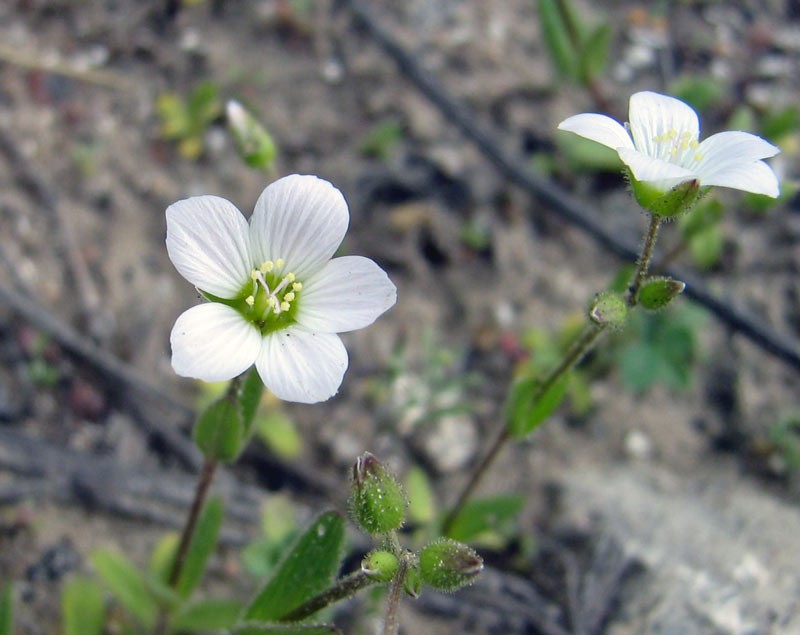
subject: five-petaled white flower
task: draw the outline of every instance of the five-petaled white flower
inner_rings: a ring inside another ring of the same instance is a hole
[[[624,127],[608,116],[590,113],[575,115],[561,122],[558,127],[600,143],[617,151],[621,159],[630,169],[634,178],[663,192],[681,183],[696,180],[700,186],[722,186],[766,195],[775,198],[779,195],[778,179],[773,171],[762,159],[776,155],[780,149],[756,135],[739,131],[728,131],[715,134],[700,143],[698,115],[690,106],[675,98],[647,91],[632,94],[629,105],[629,123]]]
[[[209,302],[190,308],[179,316],[171,332],[172,366],[178,375],[219,382],[237,376],[254,364],[266,387],[281,399],[309,404],[327,399],[337,392],[348,364],[348,355],[338,333],[366,327],[396,302],[396,289],[384,271],[372,260],[357,256],[332,257],[342,241],[349,223],[348,207],[341,192],[328,182],[311,175],[290,175],[267,186],[259,198],[249,222],[229,200],[214,196],[195,196],[170,205],[167,210],[167,252],[179,273],[203,292]]]

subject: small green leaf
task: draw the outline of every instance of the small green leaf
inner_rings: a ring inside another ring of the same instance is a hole
[[[553,64],[558,72],[570,79],[576,78],[578,74],[578,61],[577,54],[569,35],[568,28],[558,7],[557,0],[539,0],[539,15],[543,38]]]
[[[205,571],[207,560],[215,548],[223,518],[223,505],[220,497],[212,497],[205,505],[197,522],[194,534],[190,543],[176,589],[179,595],[184,598],[188,598],[199,583]]]
[[[403,131],[401,126],[394,120],[382,121],[372,129],[362,140],[359,146],[359,151],[366,156],[379,159],[387,159],[390,155],[392,150],[397,144],[401,140]]]
[[[122,555],[107,549],[98,549],[92,553],[90,559],[96,571],[123,607],[133,614],[149,631],[154,625],[158,609],[157,604],[143,576],[127,558]]]
[[[550,416],[555,409],[559,406],[565,395],[570,373],[565,373],[537,398],[533,399],[540,383],[537,378],[525,378],[519,381],[512,387],[506,410],[506,417],[509,433],[515,437],[524,437]]]
[[[524,497],[512,495],[507,495],[473,500],[465,504],[453,521],[447,534],[448,537],[461,542],[468,542],[483,532],[496,529],[519,514],[524,505]]]
[[[585,40],[580,56],[581,80],[585,83],[589,83],[595,78],[602,74],[608,62],[612,33],[610,25],[604,23],[597,26]]]
[[[301,624],[259,623],[246,623],[234,629],[235,635],[328,635],[342,633],[339,629],[333,625],[319,624]]]
[[[0,635],[14,635],[14,592],[12,583],[6,582],[0,591]]]
[[[254,431],[257,436],[272,452],[285,459],[292,459],[297,457],[302,450],[302,439],[293,421],[280,412],[272,412],[262,416],[258,416],[255,420]]]
[[[249,438],[252,424],[264,390],[264,385],[254,365],[247,373],[243,382],[240,393],[238,398],[244,438]]]
[[[150,571],[152,576],[156,579],[166,584],[168,580],[174,556],[179,544],[180,537],[177,532],[168,532],[161,537],[152,551],[150,559]]]
[[[339,569],[345,534],[345,522],[341,515],[335,512],[329,512],[320,516],[316,521],[302,536],[277,569],[275,573],[248,607],[245,618],[251,620],[278,620],[298,607],[310,598],[326,589],[331,583]]]
[[[229,462],[235,460],[243,444],[243,427],[237,406],[229,398],[222,398],[211,404],[200,416],[195,424],[193,433],[194,441],[207,458],[224,462]]]
[[[406,476],[405,483],[409,501],[408,514],[410,519],[416,523],[425,524],[433,520],[436,514],[436,504],[435,495],[429,479],[424,470],[417,466],[413,466],[409,470]]]
[[[645,391],[652,385],[659,375],[662,362],[659,349],[650,343],[643,341],[634,343],[624,349],[620,360],[622,381],[630,388],[636,391]]]
[[[209,598],[192,602],[181,607],[171,619],[171,626],[173,631],[203,631],[227,629],[231,629],[236,625],[244,607],[238,599]]]
[[[272,170],[277,154],[277,145],[265,127],[255,117],[251,112],[247,110],[238,102],[230,99],[226,108],[229,128],[233,135],[238,151],[247,165],[252,168],[267,171]]]
[[[94,581],[86,578],[74,578],[65,585],[62,595],[62,611],[64,630],[64,635],[102,635],[104,629],[105,615],[104,593],[102,588]]]

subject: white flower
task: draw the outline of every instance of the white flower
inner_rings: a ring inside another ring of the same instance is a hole
[[[637,181],[644,182],[663,192],[683,182],[697,180],[700,186],[722,186],[766,195],[775,198],[779,197],[779,184],[775,173],[762,159],[776,155],[780,149],[756,135],[739,131],[728,131],[715,134],[700,143],[698,116],[692,108],[678,99],[648,91],[632,94],[629,105],[629,123],[624,127],[608,116],[588,113],[573,116],[560,123],[557,128],[575,133],[616,150]]]
[[[209,302],[189,309],[179,316],[171,332],[172,366],[178,375],[218,382],[238,375],[254,364],[267,389],[283,400],[307,403],[325,400],[337,393],[349,360],[338,333],[366,327],[396,302],[396,289],[383,270],[372,260],[357,256],[331,258],[345,236],[350,216],[342,193],[327,181],[309,175],[291,175],[268,185],[259,198],[249,223],[232,203],[218,196],[195,196],[170,205],[167,210],[167,252],[179,273],[202,291]]]

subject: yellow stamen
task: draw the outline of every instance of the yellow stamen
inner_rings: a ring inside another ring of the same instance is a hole
[[[271,271],[274,267],[274,263],[271,261],[266,261],[261,265],[260,269],[262,273],[267,273]]]
[[[282,258],[280,258],[275,262],[275,266],[278,268],[282,268],[284,266],[285,262],[286,261]]]
[[[699,142],[696,140],[692,140],[689,145],[692,149],[696,149],[699,145]]]
[[[294,282],[295,280],[295,275],[293,272],[289,272],[286,276],[286,279],[290,282]]]
[[[295,293],[293,292],[289,292],[285,294],[283,299],[288,302],[294,301],[295,297]]]
[[[695,161],[699,161],[698,162],[702,160],[703,156],[702,154],[698,152],[699,153],[695,153],[694,156]]]
[[[294,282],[292,285],[292,287],[294,291],[298,291],[302,289],[303,286],[301,282]]]
[[[253,269],[251,272],[251,279],[256,280],[258,279],[259,272],[257,270]]]
[[[246,303],[251,307],[254,305],[255,301],[255,299],[253,295],[249,295],[245,300]]]
[[[281,301],[280,307],[281,311],[287,311],[290,307],[290,306],[289,302],[285,301],[283,301],[282,303]]]

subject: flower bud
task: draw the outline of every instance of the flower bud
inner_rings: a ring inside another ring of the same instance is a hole
[[[649,183],[638,181],[631,175],[631,182],[634,195],[638,203],[651,214],[657,216],[665,218],[674,217],[691,209],[700,197],[709,188],[701,188],[698,180],[694,179],[681,183],[665,192]]]
[[[483,569],[483,562],[480,556],[470,547],[457,541],[446,538],[442,538],[425,546],[420,553],[419,559],[421,576],[424,582],[434,588],[443,591],[453,591],[472,582]]]
[[[407,595],[415,599],[420,596],[422,589],[422,579],[419,567],[415,564],[409,566],[407,570],[404,582],[404,590]]]
[[[638,303],[644,308],[653,311],[658,310],[666,306],[683,291],[686,286],[684,282],[679,281],[668,278],[652,278],[643,283],[639,291],[637,298]]]
[[[618,294],[611,292],[604,292],[597,295],[594,300],[589,311],[589,318],[597,325],[605,328],[618,329],[623,327],[626,321],[628,312],[628,306],[626,301]]]
[[[357,459],[353,469],[353,480],[351,489],[350,506],[352,517],[366,532],[373,534],[383,534],[398,528],[404,523],[406,498],[399,484],[385,469],[375,456],[367,452]]]
[[[370,578],[381,582],[387,582],[393,579],[399,567],[399,563],[397,558],[393,553],[383,550],[374,550],[365,556],[361,564],[362,571]]]
[[[246,164],[251,167],[259,169],[268,169],[272,167],[277,154],[277,148],[271,136],[263,126],[238,102],[231,99],[227,104],[226,111],[228,123],[238,149]]]

